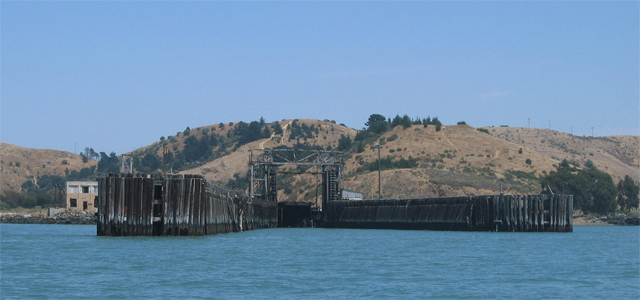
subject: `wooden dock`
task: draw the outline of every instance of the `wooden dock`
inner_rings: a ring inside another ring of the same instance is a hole
[[[351,201],[347,200],[329,201],[328,206],[323,213],[322,226],[329,228],[407,229],[473,231],[532,232],[573,232],[573,227],[572,223],[573,195],[492,195],[481,196],[438,198]]]
[[[276,202],[252,201],[247,197],[206,183],[202,176],[194,175],[154,175],[111,174],[98,180],[99,184],[97,234],[101,236],[135,236],[208,235],[264,228],[276,227],[278,222]]]
[[[294,203],[270,201],[247,197],[207,183],[201,175],[152,175],[110,174],[98,180],[99,184],[97,234],[103,236],[177,236],[208,235],[274,227],[301,227],[350,228],[476,231],[527,232],[573,232],[573,195],[497,195],[439,198],[376,200],[323,200],[323,212],[313,211],[310,203]]]

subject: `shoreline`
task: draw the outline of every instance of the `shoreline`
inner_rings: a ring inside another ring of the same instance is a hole
[[[79,225],[97,225],[96,214],[98,213],[83,211],[73,211],[63,210],[51,216],[47,216],[46,214],[39,211],[32,213],[24,213],[4,212],[0,213],[0,223],[9,224],[56,224]]]
[[[623,214],[613,214],[601,216],[588,214],[589,215],[574,215],[573,220],[573,226],[640,226],[640,218],[636,217],[628,217]]]
[[[78,211],[73,211],[63,210],[49,217],[43,210],[37,210],[30,213],[20,212],[0,212],[0,223],[9,224],[56,224],[79,225],[97,225],[96,212]],[[573,226],[636,226],[640,225],[640,218],[636,217],[628,217],[623,214],[614,214],[601,216],[589,214],[586,215],[578,214],[573,216]]]

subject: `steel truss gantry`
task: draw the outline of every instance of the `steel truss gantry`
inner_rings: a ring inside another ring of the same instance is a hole
[[[250,190],[250,199],[259,199],[277,202],[277,167],[288,165],[301,166],[314,166],[322,169],[321,173],[307,172],[303,171],[298,173],[307,173],[322,174],[322,195],[323,207],[325,207],[326,201],[336,200],[340,199],[340,192],[339,185],[341,170],[344,165],[344,161],[343,152],[339,151],[295,149],[255,149],[250,151],[250,171],[251,175]]]

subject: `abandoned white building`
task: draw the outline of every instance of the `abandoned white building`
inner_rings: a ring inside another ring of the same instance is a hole
[[[98,181],[68,181],[66,184],[66,208],[70,210],[97,211],[98,193]]]

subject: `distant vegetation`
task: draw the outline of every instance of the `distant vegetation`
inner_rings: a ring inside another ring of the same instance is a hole
[[[397,159],[393,156],[389,156],[380,160],[380,169],[383,170],[395,169],[404,168],[414,168],[418,166],[417,159],[410,156],[407,160],[403,157]],[[377,160],[370,163],[365,164],[364,166],[357,170],[357,174],[358,173],[365,171],[373,172],[378,170],[378,162]]]
[[[628,175],[615,186],[610,175],[594,167],[581,170],[571,166],[566,159],[557,167],[557,171],[551,173],[542,179],[541,184],[544,193],[550,193],[549,189],[555,193],[573,194],[574,198],[574,208],[582,210],[586,212],[607,213],[613,212],[620,205],[622,209],[638,208],[638,186]]]
[[[207,128],[202,130],[188,128],[182,132],[185,138],[180,146],[178,139],[169,137],[169,141],[163,140],[159,143],[140,152],[136,152],[133,157],[133,164],[136,171],[143,173],[162,173],[166,161],[166,171],[177,172],[204,164],[223,156],[243,145],[260,139],[271,137],[271,131],[282,134],[282,128],[278,122],[271,124],[266,124],[264,118],[257,121],[235,123],[231,122],[226,125],[220,122],[217,126],[220,131],[229,128],[225,136],[216,131],[215,125],[211,130]],[[162,153],[161,146],[167,147],[166,158],[159,156],[158,152]]]
[[[55,187],[59,185],[64,193],[65,181],[71,181],[94,180],[99,174],[116,173],[120,170],[119,159],[113,151],[109,156],[104,152],[97,153],[91,148],[85,148],[85,152],[81,154],[83,161],[87,162],[90,159],[94,160],[100,158],[97,165],[83,168],[80,171],[65,169],[65,176],[53,175],[43,175],[31,178],[22,183],[20,192],[6,190],[0,197],[1,202],[0,205],[3,209],[19,207],[30,208],[37,206],[44,206],[57,204],[55,196]]]

